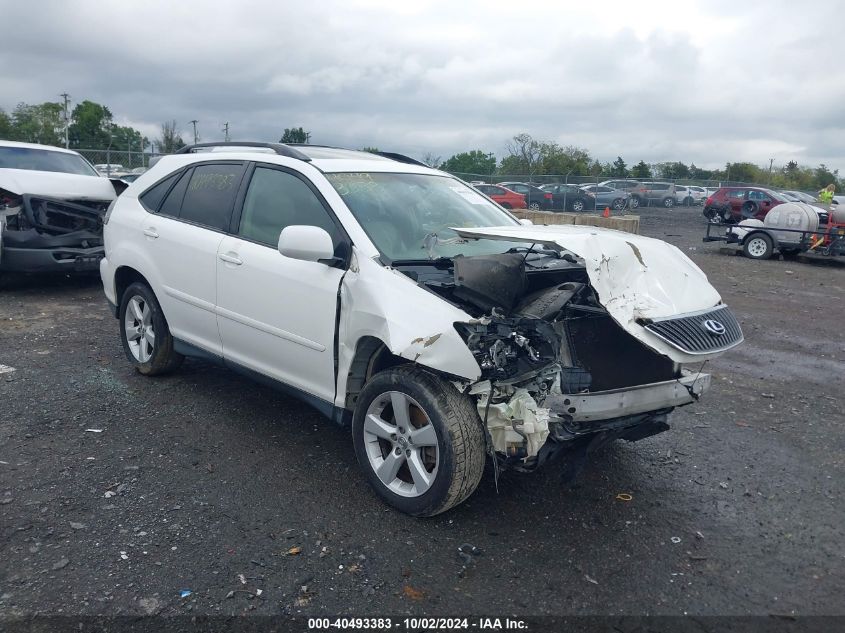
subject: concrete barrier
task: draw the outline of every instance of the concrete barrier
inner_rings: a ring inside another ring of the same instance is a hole
[[[531,220],[534,224],[541,225],[569,224],[576,225],[586,225],[613,229],[632,233],[639,234],[640,217],[636,215],[627,215],[611,216],[607,218],[597,214],[558,213],[542,211],[512,210],[511,212],[518,218]]]

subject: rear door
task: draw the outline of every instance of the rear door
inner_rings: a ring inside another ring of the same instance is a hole
[[[220,242],[217,257],[217,314],[225,359],[287,384],[329,403],[334,401],[335,371],[335,335],[339,284],[345,271],[344,267],[284,257],[278,250],[279,235],[284,227],[294,225],[310,225],[324,228],[332,236],[337,255],[348,253],[349,241],[327,204],[314,186],[306,177],[292,169],[258,163],[248,175],[248,185],[233,223],[232,234]]]
[[[143,203],[156,207],[143,220],[140,228],[153,266],[153,285],[173,336],[217,355],[221,355],[222,349],[215,312],[217,251],[231,220],[234,203],[244,170],[243,162],[222,162],[196,164],[186,169],[171,183],[162,183],[163,190],[154,188],[148,191],[152,199]]]

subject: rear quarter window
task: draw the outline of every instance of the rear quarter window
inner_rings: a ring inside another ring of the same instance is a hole
[[[181,171],[166,178],[143,193],[139,197],[141,204],[149,211],[154,213],[158,211],[161,204],[172,185],[182,173]]]
[[[243,172],[243,164],[224,163],[199,165],[194,168],[187,185],[179,216],[180,219],[223,231],[228,230],[235,199]]]

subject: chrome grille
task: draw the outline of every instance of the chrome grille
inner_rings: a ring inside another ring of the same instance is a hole
[[[671,318],[654,320],[646,324],[645,328],[677,349],[690,354],[707,354],[729,349],[743,341],[743,335],[739,324],[727,306],[720,306],[712,310]],[[722,334],[716,333],[722,328]]]

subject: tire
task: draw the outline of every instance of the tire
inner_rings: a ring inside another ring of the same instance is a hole
[[[639,207],[641,203],[639,197],[635,196],[633,196],[630,201],[630,208],[635,209]]]
[[[127,357],[139,373],[148,376],[162,375],[176,370],[185,358],[174,350],[174,341],[163,313],[153,291],[144,283],[137,282],[130,285],[121,296],[119,310],[120,338]]]
[[[784,260],[795,260],[801,252],[801,249],[791,248],[780,248],[780,253]]]
[[[621,198],[617,198],[612,201],[611,208],[618,211],[624,209],[625,205],[625,201]]]
[[[743,244],[743,252],[745,256],[752,259],[763,260],[768,259],[772,256],[773,250],[773,244],[771,239],[767,234],[758,232],[750,235]]]
[[[758,205],[754,202],[749,200],[744,202],[741,208],[741,214],[744,219],[750,219],[755,217],[759,209]]]
[[[671,197],[667,197],[663,199],[663,206],[666,208],[673,208],[675,204],[675,199]]]
[[[486,456],[485,435],[475,405],[469,396],[462,394],[451,384],[429,371],[416,366],[407,365],[388,369],[375,375],[365,386],[359,397],[354,414],[352,428],[355,453],[368,481],[378,495],[388,504],[409,515],[424,517],[433,516],[446,511],[467,499],[478,486],[483,472]],[[393,414],[394,403],[407,405],[409,425],[403,425]]]
[[[506,202],[502,202],[501,205],[504,208],[509,210],[512,209],[512,205],[511,204]]]
[[[539,202],[532,202],[528,204],[528,209],[533,211],[537,211],[541,210],[541,206]]]
[[[585,206],[584,201],[580,199],[572,200],[571,206],[570,204],[571,211],[576,212],[580,212],[584,210]]]

